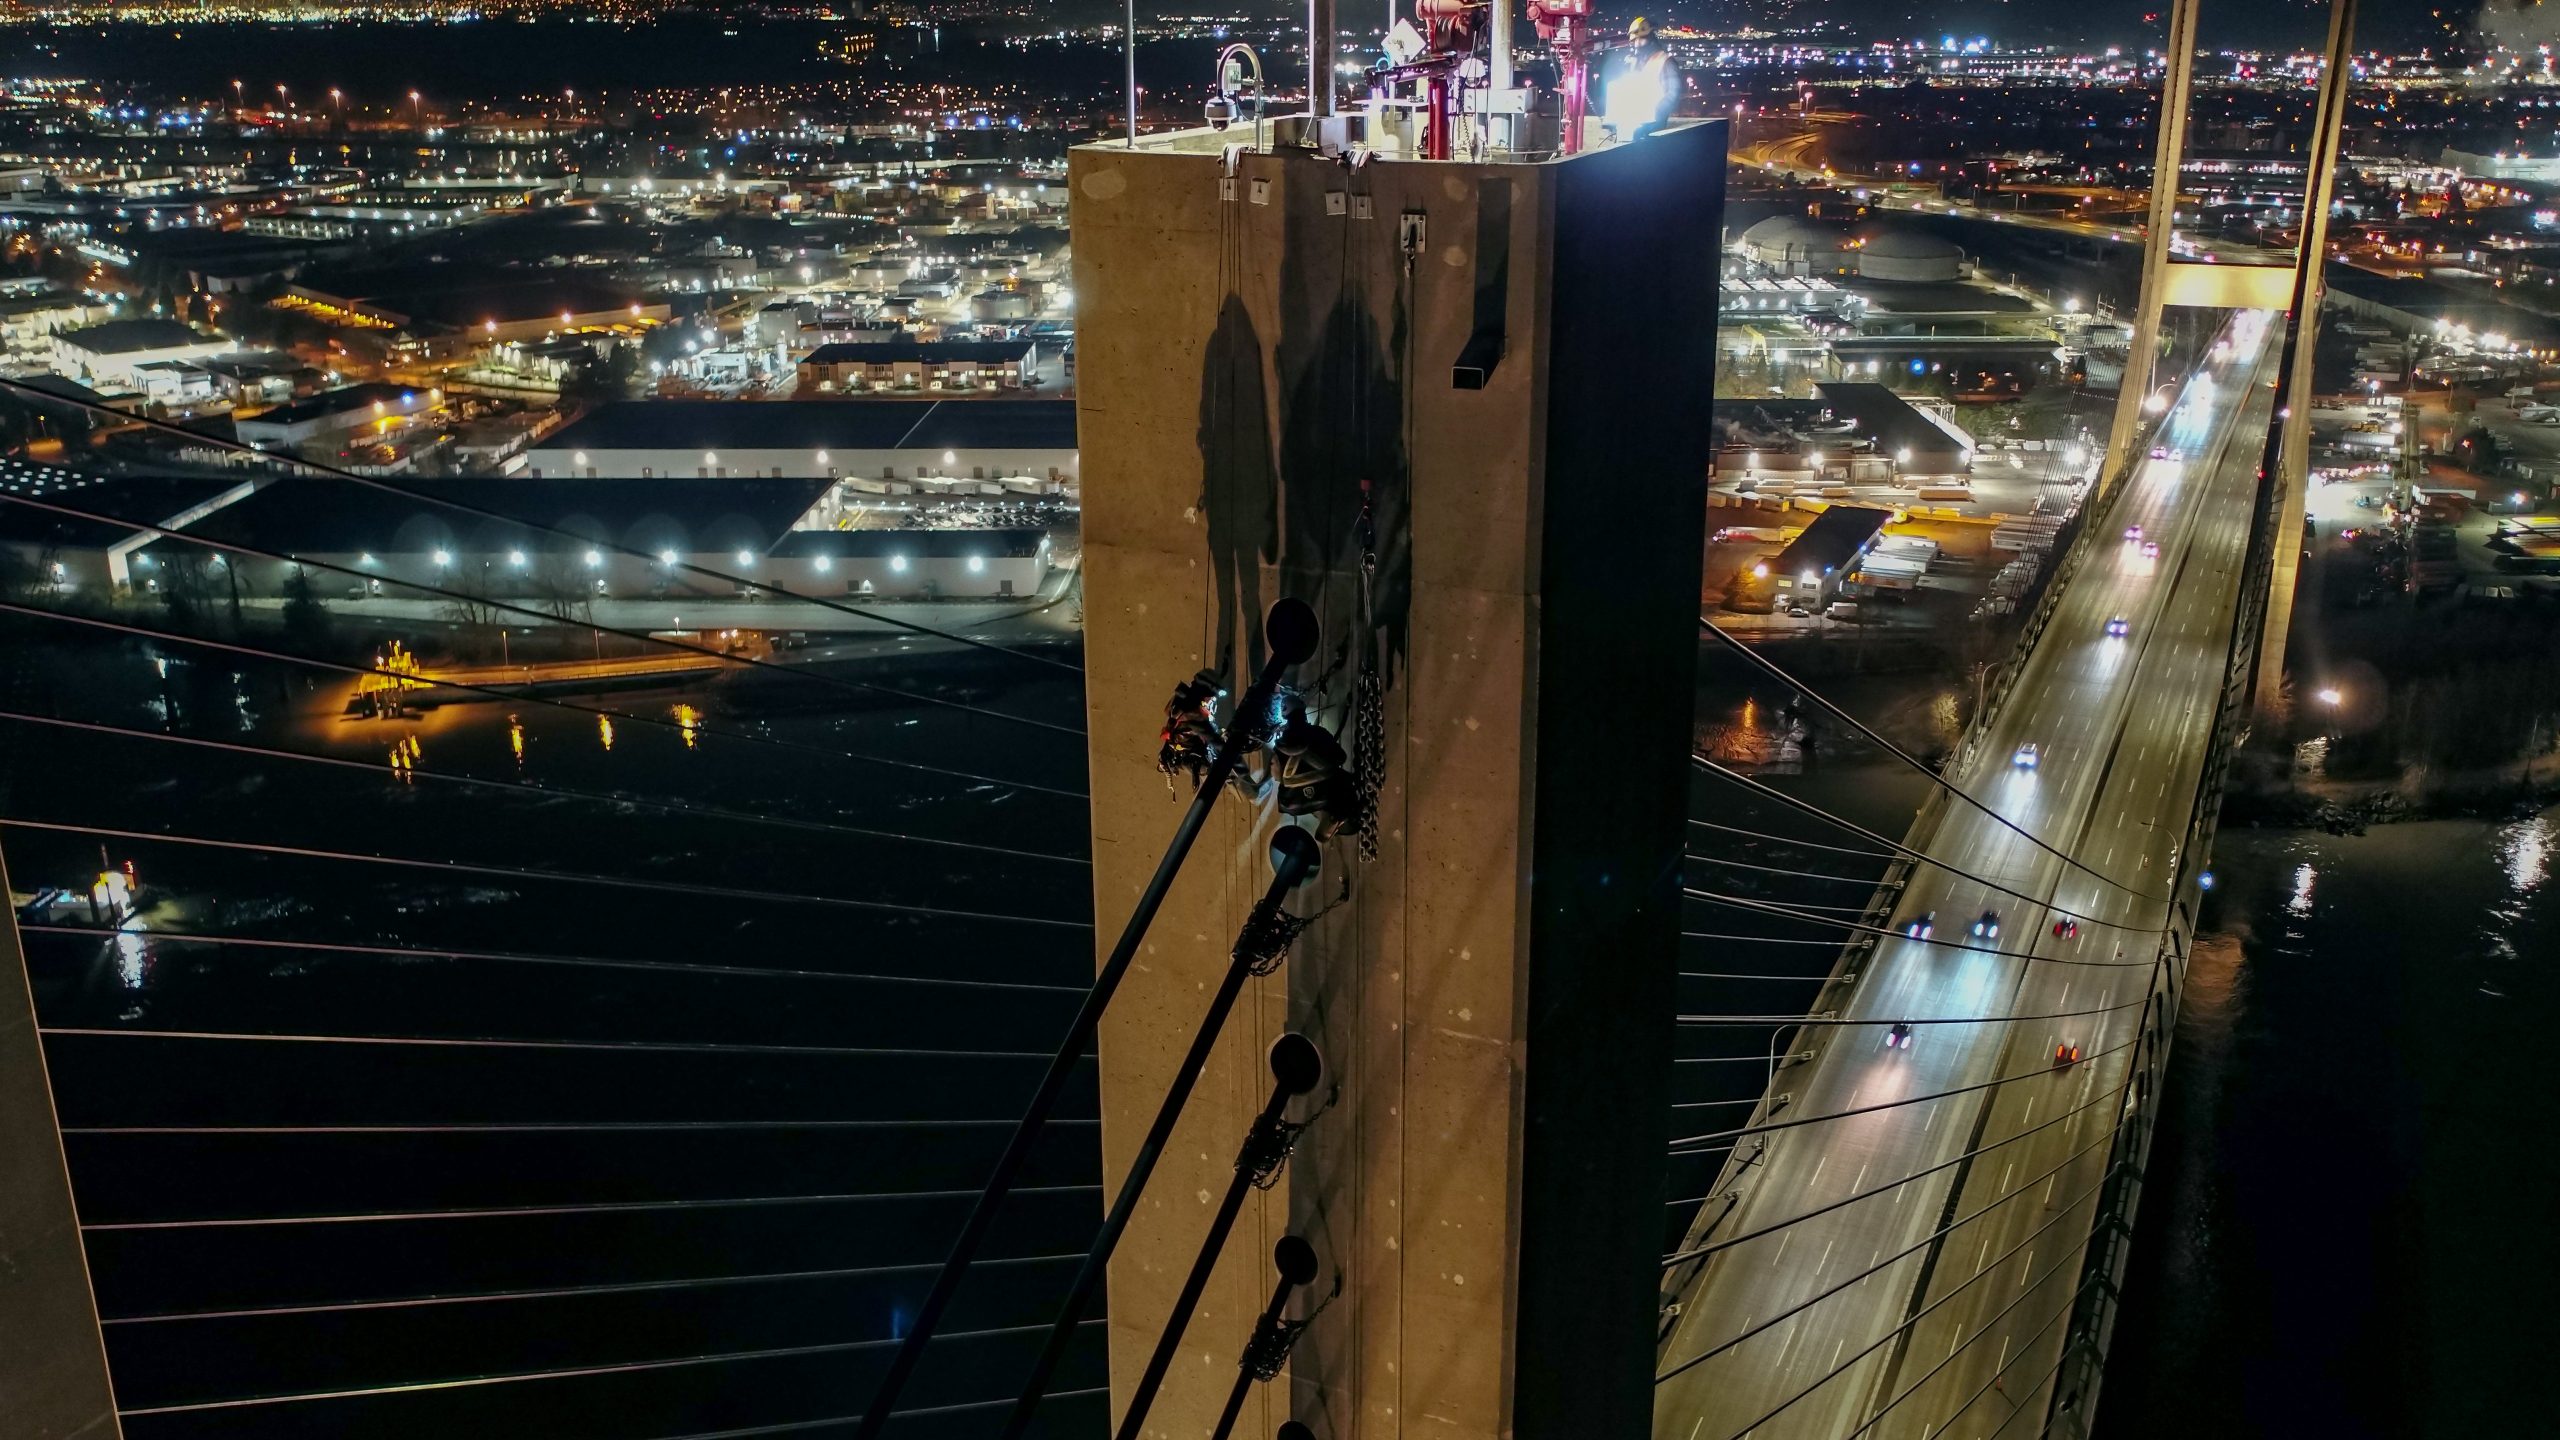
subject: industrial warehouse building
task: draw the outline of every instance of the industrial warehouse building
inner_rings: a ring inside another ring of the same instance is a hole
[[[1818,613],[1839,596],[1840,588],[1892,518],[1890,511],[1863,506],[1833,505],[1816,517],[1774,560],[1755,565],[1734,580],[1725,603],[1727,609],[1763,613],[1791,606]]]
[[[814,597],[961,599],[1033,595],[1050,570],[1051,545],[1037,526],[936,530],[832,528],[828,498],[836,487],[822,478],[736,478],[708,487],[692,479],[557,481],[536,485],[500,478],[409,480],[414,497],[311,475],[264,484],[230,480],[91,476],[18,462],[0,463],[0,490],[43,498],[68,492],[81,510],[185,531],[206,541],[290,557],[225,556],[221,583],[253,598],[281,596],[300,567],[322,599],[417,596],[414,585],[555,609],[584,598],[738,597],[736,580],[689,572],[692,566]],[[213,564],[206,546],[109,523],[59,521],[41,512],[11,505],[0,519],[0,538],[31,574],[60,592],[160,593],[173,569]],[[517,517],[505,521],[481,519],[473,510]]]
[[[59,332],[50,337],[53,372],[91,385],[143,389],[141,370],[163,363],[198,361],[236,349],[235,344],[224,337],[199,330],[176,319],[144,318],[112,320],[97,325]]]
[[[902,333],[883,339],[830,343],[817,348],[797,364],[801,385],[822,391],[1020,389],[1032,380],[1039,358],[1034,341],[969,339],[922,341]]]
[[[266,450],[285,450],[327,437],[363,430],[385,431],[404,424],[414,416],[431,411],[441,400],[441,392],[385,382],[368,382],[326,392],[252,416],[234,418],[235,433],[241,442]]]
[[[1066,400],[878,401],[813,400],[805,401],[653,401],[606,404],[526,450],[524,472],[530,478],[626,479],[747,477],[845,479],[866,488],[917,489],[919,479],[998,481],[1023,478],[1072,490],[1078,479],[1075,402]]]

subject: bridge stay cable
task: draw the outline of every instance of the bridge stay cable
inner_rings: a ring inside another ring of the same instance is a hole
[[[967,919],[1090,932],[1091,923],[1073,919],[969,910],[880,900],[574,871],[553,871],[475,862],[369,854],[316,847],[54,821],[0,814],[0,828],[112,838],[120,840],[428,871],[447,875],[492,877],[740,901],[769,902],[864,910],[934,919]]]
[[[1773,679],[1795,690],[1927,779],[1931,784],[1969,805],[2004,828],[2065,863],[2125,893],[2156,904],[2166,904],[2169,897],[2123,883],[2058,848],[2004,816],[1886,738],[1832,700],[1701,616],[1698,626],[1739,653]]]
[[[1919,1322],[1985,1276],[1993,1273],[2054,1223],[2050,1221],[2043,1227],[1923,1308],[1855,1353],[1839,1361],[1810,1384],[1731,1435],[1726,1440],[1741,1440],[1845,1373],[1856,1364],[1913,1328]],[[2079,1260],[2077,1253],[2069,1253],[2021,1286],[2019,1293],[1969,1338],[1962,1341],[1920,1380],[1842,1440],[1865,1433],[1884,1413],[1926,1383],[1985,1334],[1992,1333],[1996,1323],[2038,1292],[2044,1283]],[[2096,1277],[2089,1277],[2073,1290],[2065,1304],[2041,1325],[2031,1338],[2037,1338],[2071,1310],[2079,1296]],[[1992,1387],[1988,1383],[1938,1424],[1946,1427]]]
[[[1936,1164],[1788,1218],[1723,1240],[1663,1255],[1659,1268],[1668,1268],[1720,1252],[1887,1193],[1935,1173],[1953,1167],[2037,1133],[2120,1097],[2113,1095],[2101,1095],[2016,1134],[1972,1148]]]
[[[1851,921],[1813,913],[1781,903],[1719,893],[1684,889],[1685,898],[1766,914],[1804,924],[1836,927],[1855,932],[1905,940],[1912,943],[2045,964],[2095,968],[2151,968],[2155,960],[2083,960],[1970,945],[1961,940],[1918,936],[1861,921]]]
[[[2029,1071],[1971,1085],[1844,1110],[1753,1125],[1672,1140],[1673,1154],[1691,1153],[1678,1148],[1707,1141],[1753,1136],[1839,1120],[2001,1087],[2021,1081],[2050,1076],[2051,1069]],[[2085,1064],[2131,1048],[2137,1041],[2129,1041],[2089,1054],[2077,1064]],[[2113,1010],[2135,1008],[2144,1002],[2136,1002]],[[2029,1020],[2048,1017],[2019,1017]]]
[[[1765,841],[1775,845],[1803,848],[1884,860],[1894,859],[1894,852],[1836,845],[1769,833],[1723,823],[1690,819],[1685,823],[1692,828],[1705,829],[1740,835]]]
[[[355,1313],[502,1303],[529,1300],[573,1299],[604,1295],[665,1293],[689,1290],[846,1279],[911,1272],[930,1267],[931,1262],[905,1263],[656,1279],[345,1300],[305,1302],[211,1310],[156,1312],[122,1316],[102,1316],[99,1323],[108,1326],[140,1326],[230,1320],[262,1320],[286,1316]],[[1039,1265],[1077,1259],[1075,1254],[1060,1253],[989,1259],[988,1265]]]
[[[660,800],[637,795],[606,793],[414,767],[403,768],[393,777],[378,762],[88,721],[0,709],[0,722],[55,729],[363,773],[371,777],[419,780],[690,818],[972,851],[1018,859],[1087,864],[1082,857],[1065,857],[974,842],[950,841],[835,822],[763,813],[681,800]]]
[[[1082,996],[1086,987],[1064,984],[900,975],[790,967],[757,966],[424,945],[400,946],[364,942],[294,939],[162,929],[117,932],[91,927],[21,922],[20,934],[71,937],[103,942],[128,933],[150,942],[177,945],[357,956],[395,961],[444,960],[697,975],[722,979],[818,980]]]
[[[1826,810],[1737,771],[1701,753],[1692,752],[1692,764],[1745,788],[1751,795],[1787,806],[1863,838],[1873,840],[1917,864],[1936,868],[2074,921],[2120,930],[2138,930],[2144,927],[2122,925],[2069,909],[1972,872],[1902,842],[1895,841]]]
[[[450,1378],[433,1381],[407,1381],[380,1385],[117,1408],[120,1417],[200,1414],[267,1407],[575,1378],[638,1373],[880,1349],[899,1343],[894,1337],[721,1352],[706,1351],[677,1356]],[[971,1339],[1022,1333],[1037,1326],[1007,1326],[949,1333],[948,1340]]]
[[[1766,873],[1781,874],[1803,880],[1862,884],[1872,886],[1877,883],[1875,877],[1863,875],[1846,875],[1829,872],[1802,871],[1782,866],[1774,866],[1696,852],[1686,852],[1682,858],[1688,862]]]
[[[1853,1440],[1870,1432],[1891,1411],[1925,1385],[1988,1334],[1993,1333],[1993,1327],[2038,1290],[2063,1267],[2058,1262],[2021,1287],[2019,1295],[1921,1377],[1891,1399],[1872,1416],[1839,1440]],[[2010,1359],[1948,1415],[1943,1423],[1950,1424],[1996,1387],[2010,1370],[2025,1360],[2031,1346],[2075,1309],[2082,1298],[2102,1277],[2094,1273],[2086,1277],[2065,1296],[2064,1303],[2027,1337],[2027,1344],[2019,1346],[2017,1355]]]
[[[708,717],[692,727],[674,719],[600,705],[585,704],[524,690],[443,678],[430,678],[429,685],[510,703],[540,707],[714,739],[740,742],[819,757],[1020,790],[1081,803],[1089,799],[1085,792],[790,740],[745,729],[711,724]],[[0,601],[0,613],[106,631],[137,639],[253,658],[367,679],[416,684],[419,676],[378,665],[358,665],[90,616]]]
[[[1657,1374],[1654,1383],[1659,1385],[1726,1352],[1916,1254],[1976,1220],[2033,1191],[2034,1183],[2056,1175],[2096,1148],[2113,1143],[2116,1132],[2112,1126],[2103,1136],[2069,1155],[2051,1169],[2030,1177],[2018,1188],[1945,1225],[1889,1256],[1724,1341]],[[2097,1184],[2075,1196],[2058,1209],[2054,1217],[2029,1235],[2030,1240],[2067,1216],[2081,1202],[2101,1192],[2112,1173],[2102,1174]]]

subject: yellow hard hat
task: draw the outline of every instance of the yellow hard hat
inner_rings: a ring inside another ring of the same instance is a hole
[[[1630,39],[1642,40],[1651,36],[1653,29],[1647,17],[1637,16],[1630,22],[1627,32]]]

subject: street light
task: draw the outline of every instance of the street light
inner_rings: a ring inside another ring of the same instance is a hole
[[[2342,692],[2333,687],[2325,687],[2316,692],[2316,698],[2324,705],[2334,708],[2341,704],[2343,698]]]

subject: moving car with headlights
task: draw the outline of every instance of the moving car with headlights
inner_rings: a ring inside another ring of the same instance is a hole
[[[2129,634],[2129,622],[2126,617],[2116,616],[2106,621],[2105,634],[2110,638],[2126,638]]]
[[[2128,526],[2123,537],[2128,541],[2141,541],[2143,534],[2143,527],[2137,523]]]
[[[2022,770],[2034,770],[2039,767],[2040,753],[2038,745],[2032,741],[2019,746],[2013,755],[2013,766]]]
[[[1999,933],[1999,920],[1996,912],[1987,910],[1973,924],[1972,931],[1973,937],[1997,940]]]
[[[2142,549],[2143,557],[2147,559],[2157,559],[2160,554],[2160,546],[2157,541],[2145,542]]]
[[[1932,937],[1934,930],[1934,911],[1928,911],[1908,922],[1905,929],[1906,935],[1910,938],[1925,940]]]
[[[2076,939],[2079,933],[2079,927],[2075,918],[2065,917],[2054,920],[2052,927],[2052,933],[2055,938]]]
[[[1909,1049],[1912,1036],[1912,1027],[1906,1022],[1897,1022],[1890,1029],[1885,1041],[1887,1048]]]

